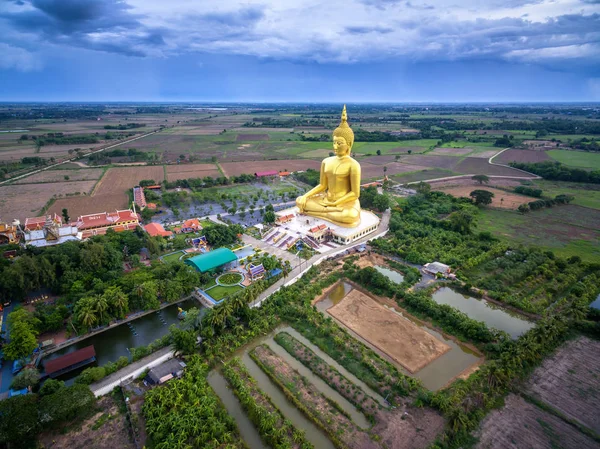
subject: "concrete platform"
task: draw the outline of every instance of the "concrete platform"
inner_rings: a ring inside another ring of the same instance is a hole
[[[380,220],[374,213],[365,210],[361,210],[360,221],[359,225],[353,228],[343,227],[323,219],[301,214],[296,206],[276,213],[277,217],[283,217],[289,215],[294,215],[293,219],[278,226],[289,234],[296,235],[309,236],[320,242],[319,232],[314,232],[315,228],[322,228],[333,235],[333,242],[343,245],[351,243],[377,230]]]

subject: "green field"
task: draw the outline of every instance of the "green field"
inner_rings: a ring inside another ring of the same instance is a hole
[[[488,231],[497,237],[510,243],[530,245],[551,250],[558,256],[567,257],[577,255],[586,260],[600,263],[600,231],[597,226],[600,221],[600,211],[572,205],[544,209],[523,215],[515,211],[493,210],[481,210],[477,222],[476,232]]]
[[[532,181],[535,186],[543,190],[543,196],[553,197],[560,194],[568,194],[575,197],[573,204],[600,210],[600,185],[581,183],[557,181],[545,180],[537,180]]]
[[[176,251],[178,252],[171,253],[166,255],[162,257],[162,260],[167,263],[179,261],[179,260],[185,253],[182,251]]]
[[[213,287],[206,291],[207,294],[217,301],[218,301],[237,292],[243,288],[239,285],[231,286],[222,286],[218,285]]]
[[[600,169],[600,153],[594,153],[579,151],[557,150],[551,150],[546,153],[554,159],[568,166],[596,170]]]

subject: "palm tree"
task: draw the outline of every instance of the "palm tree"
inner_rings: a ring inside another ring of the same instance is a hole
[[[105,297],[103,296],[99,296],[99,295],[95,297],[95,309],[99,316],[99,320],[102,324],[103,320],[103,316],[104,314],[108,309],[109,305]]]
[[[77,318],[81,323],[84,326],[88,328],[92,328],[95,323],[96,325],[97,319],[96,312],[92,305],[88,303],[84,303],[80,309],[77,314]]]

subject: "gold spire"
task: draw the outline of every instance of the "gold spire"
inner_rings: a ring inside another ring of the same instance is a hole
[[[339,126],[334,130],[333,135],[335,137],[343,137],[351,150],[354,140],[354,134],[352,130],[347,122],[347,116],[346,105],[344,105],[343,110],[341,116],[341,121]]]

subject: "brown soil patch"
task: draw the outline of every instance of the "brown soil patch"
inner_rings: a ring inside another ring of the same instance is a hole
[[[282,171],[301,171],[310,168],[317,170],[320,169],[321,163],[318,161],[307,159],[285,159],[283,160],[270,160],[241,162],[225,162],[220,164],[223,171],[227,177],[234,176],[238,176],[242,174],[253,174],[257,172],[273,170]]]
[[[493,160],[493,162],[498,163],[507,164],[511,162],[516,162],[533,163],[546,161],[551,159],[546,153],[545,151],[539,151],[520,149],[510,149],[505,151]]]
[[[502,409],[492,411],[483,421],[479,430],[476,435],[479,439],[476,449],[494,449],[517,448],[540,449],[565,448],[592,449],[598,449],[600,445],[589,437],[578,431],[575,427],[527,402],[519,396],[509,394]]]
[[[328,310],[331,315],[404,367],[411,373],[415,373],[435,359],[450,350],[450,346],[440,341],[422,329],[379,304],[373,299],[358,290],[352,290],[347,296]]]
[[[262,141],[269,140],[269,135],[267,134],[239,134],[238,133],[236,141]]]
[[[485,190],[494,193],[494,197],[490,206],[492,207],[506,209],[517,209],[520,204],[526,203],[537,200],[536,198],[525,196],[485,186],[473,185],[468,186],[440,187],[436,185],[432,186],[434,190],[438,190],[456,197],[467,197],[468,199],[470,193],[475,190]]]
[[[16,181],[15,184],[47,183],[61,182],[65,181],[64,176],[69,177],[69,181],[81,181],[98,180],[102,175],[104,171],[100,168],[95,168],[91,169],[61,170],[47,170]]]
[[[527,387],[529,393],[547,403],[565,415],[580,422],[600,435],[600,341],[592,340],[586,337],[581,337],[563,345],[554,356],[546,359],[542,365],[537,368],[529,380]]]
[[[96,181],[84,181],[64,182],[65,181],[50,184],[46,183],[0,186],[0,218],[10,222],[14,219],[18,219],[22,222],[28,217],[36,217],[49,200],[55,196],[64,196],[67,194],[73,194],[77,192],[84,193],[88,193],[93,187]]]
[[[48,213],[62,215],[62,208],[67,208],[70,218],[75,219],[79,216],[89,214],[126,209],[130,207],[129,202],[129,197],[125,192],[118,194],[99,195],[89,196],[81,196],[59,199],[55,201],[48,211]]]
[[[475,188],[484,188],[497,186],[506,187],[513,187],[522,185],[521,180],[510,178],[490,178],[489,184],[480,185],[478,182],[474,181],[469,177],[439,181],[429,181],[429,182],[434,190],[440,190],[445,187],[466,186],[472,186],[474,191]]]
[[[489,164],[488,160],[474,157],[467,157],[457,165],[454,167],[454,171],[467,174],[479,174],[492,175],[507,176],[528,177],[527,174],[513,168]]]
[[[433,155],[416,155],[413,154],[404,156],[400,159],[400,163],[417,165],[426,167],[433,167],[446,169],[453,170],[455,166],[460,162],[460,158],[455,157],[451,156]]]
[[[485,159],[487,160],[499,152],[498,148],[497,150],[492,150],[480,152],[475,153],[470,155],[469,157]]]
[[[215,164],[187,164],[185,165],[170,165],[166,167],[167,173],[167,180],[171,182],[179,179],[200,178],[208,177],[217,178],[221,176],[221,174]]]
[[[139,184],[140,180],[147,180],[152,179],[158,182],[163,181],[164,177],[164,171],[163,166],[133,166],[135,167],[110,168],[99,182],[94,190],[93,195],[122,194],[128,190]]]
[[[111,449],[115,448],[134,449],[135,445],[130,439],[129,427],[124,414],[120,414],[117,404],[109,394],[101,398],[97,404],[102,410],[90,418],[84,421],[81,425],[65,434],[57,433],[45,433],[40,436],[39,441],[43,448],[54,449]],[[112,417],[94,431],[93,427],[104,414],[109,415]]]

